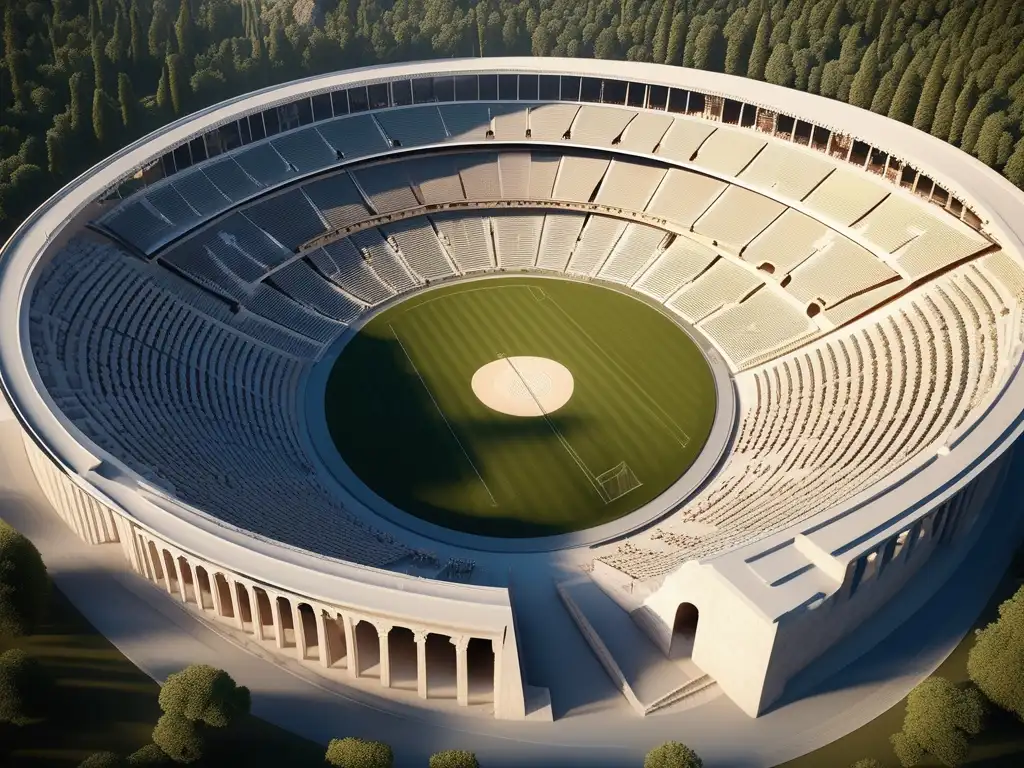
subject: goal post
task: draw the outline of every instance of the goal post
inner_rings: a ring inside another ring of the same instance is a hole
[[[636,475],[624,460],[617,465],[599,475],[595,478],[605,498],[605,503],[610,503],[642,485]]]

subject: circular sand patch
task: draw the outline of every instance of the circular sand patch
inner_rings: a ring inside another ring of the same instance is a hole
[[[571,372],[563,365],[547,358],[523,356],[501,358],[483,366],[476,371],[472,379],[472,390],[479,400],[493,410],[509,415],[524,417],[536,417],[556,411],[567,403],[573,394],[574,382]]]

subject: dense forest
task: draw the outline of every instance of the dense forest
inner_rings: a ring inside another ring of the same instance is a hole
[[[914,125],[965,149],[1024,188],[1024,4],[1015,0],[4,0],[0,96],[0,235],[7,236],[47,195],[110,152],[167,121],[234,94],[312,74],[381,62],[455,56],[550,55],[650,61],[735,73],[843,100]]]

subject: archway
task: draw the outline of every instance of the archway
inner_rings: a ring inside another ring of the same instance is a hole
[[[293,616],[290,602],[287,598],[278,596],[277,599],[277,608],[279,616],[281,637],[279,643],[279,647],[284,648],[293,647],[297,647],[297,634],[294,625]]]
[[[389,648],[391,663],[391,687],[412,691],[417,691],[417,648],[413,631],[405,627],[397,626],[391,630],[389,637]]]
[[[683,602],[677,608],[673,624],[673,629],[670,650],[671,658],[690,657],[692,653],[699,620],[699,611],[693,603]]]
[[[377,629],[373,624],[365,620],[361,620],[354,626],[355,641],[358,646],[358,666],[355,670],[355,676],[380,677],[380,641]]]
[[[204,566],[195,566],[196,579],[197,597],[200,607],[204,610],[213,610],[215,606],[213,599],[212,589],[208,572]]]
[[[311,606],[305,602],[297,605],[298,618],[301,623],[301,630],[297,627],[296,635],[297,641],[301,646],[299,655],[303,659],[318,659],[320,644],[316,616]]]
[[[482,638],[471,638],[467,648],[467,663],[469,704],[489,703],[494,701],[494,673],[495,657],[491,640]]]
[[[159,583],[163,584],[163,568],[161,563],[161,559],[154,541],[147,541],[147,547],[149,554],[149,561],[154,573],[153,580]]]
[[[162,564],[168,580],[167,584],[167,588],[170,593],[177,593],[182,595],[182,599],[184,599],[180,584],[178,579],[173,556],[167,549],[162,550],[163,561]]]
[[[265,590],[259,587],[254,587],[254,591],[256,599],[256,603],[253,607],[255,618],[261,629],[261,636],[267,640],[276,640],[276,632],[270,599]]]
[[[214,577],[215,586],[220,603],[220,617],[233,619],[235,615],[230,586],[224,574],[217,572]]]
[[[192,602],[198,604],[198,598],[195,586],[192,576],[192,571],[187,559],[183,556],[178,556],[177,561],[178,572],[180,577],[180,584],[182,591],[182,599],[186,602]]]

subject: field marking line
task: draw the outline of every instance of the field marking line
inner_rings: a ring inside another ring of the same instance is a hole
[[[392,324],[388,322],[388,325],[406,357],[438,412],[441,416],[453,438],[454,438],[467,461],[470,465],[488,494],[494,507],[499,506],[489,487],[469,455],[454,429],[439,405],[411,357]]]
[[[595,477],[568,441],[561,433],[554,424],[527,381],[510,357],[505,357],[503,353],[499,353],[499,359],[504,359],[509,365],[528,392],[540,411],[542,416],[563,447],[584,474],[604,503],[608,504],[609,500]]]
[[[691,439],[688,433],[675,422],[672,418],[644,388],[638,384],[606,350],[581,326],[562,308],[557,300],[549,297],[549,302],[575,327],[638,392],[642,394],[644,398],[639,398],[643,407],[656,419],[682,448],[686,448],[689,444]],[[654,409],[659,410],[664,418],[655,413]],[[644,404],[643,399],[649,401]]]

